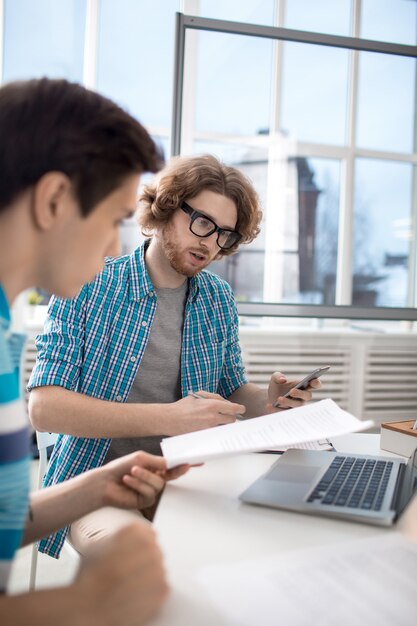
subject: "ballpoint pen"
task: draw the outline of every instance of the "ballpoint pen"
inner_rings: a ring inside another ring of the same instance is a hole
[[[198,394],[196,392],[190,391],[189,394],[190,395],[193,397],[197,399],[210,399],[205,397]],[[240,414],[236,414],[236,418],[239,419],[244,419],[244,417]],[[231,414],[222,413],[220,412],[221,415],[229,415]]]
[[[412,430],[417,430],[417,418],[412,427]]]

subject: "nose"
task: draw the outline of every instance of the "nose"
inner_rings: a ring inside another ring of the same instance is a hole
[[[207,248],[217,251],[219,247],[217,243],[218,233],[215,231],[210,235],[201,240],[203,243],[207,244]]]

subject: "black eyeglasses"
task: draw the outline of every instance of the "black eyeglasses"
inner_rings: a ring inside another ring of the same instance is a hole
[[[230,249],[239,242],[242,237],[242,235],[236,231],[218,227],[216,223],[210,218],[192,208],[184,201],[181,205],[181,209],[190,216],[190,223],[189,228],[192,233],[199,237],[203,238],[208,237],[217,231],[217,245],[222,249]]]

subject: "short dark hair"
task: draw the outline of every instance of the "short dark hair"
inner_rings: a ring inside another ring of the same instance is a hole
[[[86,215],[94,209],[96,205],[113,191],[131,174],[158,171],[163,165],[162,153],[142,125],[134,118],[112,101],[77,84],[66,81],[43,78],[35,80],[9,83],[0,88],[0,211],[9,206],[19,194],[36,184],[41,177],[50,171],[58,171],[67,175],[73,184],[74,193],[80,205],[81,214]]]

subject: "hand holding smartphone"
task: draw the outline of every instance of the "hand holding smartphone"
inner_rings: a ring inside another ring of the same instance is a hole
[[[311,380],[319,378],[319,377],[330,369],[330,366],[323,366],[325,367],[320,367],[314,370],[293,387],[294,388],[303,390],[308,387]],[[291,397],[290,392],[288,392],[282,397]],[[280,405],[274,402],[273,406],[276,408]]]

